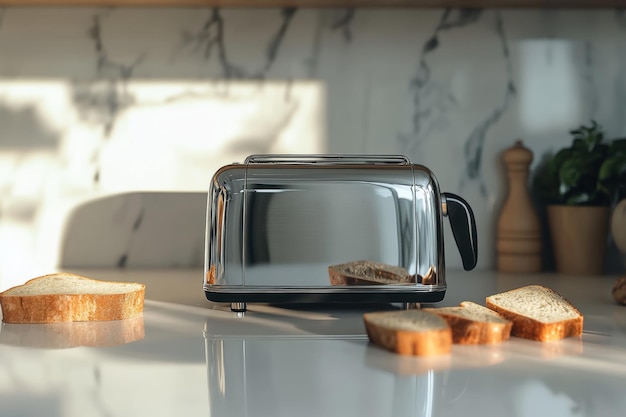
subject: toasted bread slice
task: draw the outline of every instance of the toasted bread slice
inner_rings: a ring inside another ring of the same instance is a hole
[[[329,266],[328,269],[331,285],[387,285],[410,284],[416,282],[415,276],[410,275],[404,268],[373,261],[362,260],[342,264]]]
[[[368,313],[364,314],[364,322],[369,339],[375,344],[383,348],[403,355],[426,356],[447,354],[451,351],[452,335],[450,328],[444,319],[432,313],[420,310],[403,310],[401,311],[392,311]]]
[[[551,289],[540,285],[530,285],[502,293],[491,295],[486,298],[487,307],[499,313],[513,323],[511,334],[515,336],[538,341],[550,341],[572,336],[581,336],[583,328],[583,315],[566,299]]]
[[[139,314],[143,311],[145,288],[144,284],[100,281],[69,273],[56,273],[32,279],[21,285],[12,288],[0,293],[0,303],[3,315],[2,320],[7,323],[41,323],[114,320],[129,318]]]
[[[513,323],[496,312],[478,304],[464,300],[458,307],[426,308],[423,310],[437,314],[446,320],[451,328],[454,344],[493,344],[502,342],[509,339]]]

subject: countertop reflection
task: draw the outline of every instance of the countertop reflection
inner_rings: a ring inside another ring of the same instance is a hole
[[[496,346],[454,346],[451,355],[429,358],[417,358],[394,355],[369,344],[362,323],[362,312],[395,307],[387,305],[328,306],[310,305],[291,306],[251,305],[245,315],[232,313],[226,305],[208,303],[202,291],[202,270],[119,271],[115,270],[80,270],[75,272],[98,279],[137,281],[147,284],[145,313],[133,321],[88,325],[78,323],[55,326],[4,324],[0,330],[0,416],[129,416],[133,415],[242,416],[451,416],[466,415],[501,416],[609,416],[620,415],[626,407],[626,397],[622,392],[626,382],[626,307],[614,304],[610,292],[615,277],[578,277],[547,274],[535,275],[509,275],[481,272],[449,272],[447,297],[438,305],[454,305],[465,299],[483,303],[486,295],[531,283],[541,283],[556,289],[573,302],[585,316],[584,336],[551,343],[540,343],[515,338]]]

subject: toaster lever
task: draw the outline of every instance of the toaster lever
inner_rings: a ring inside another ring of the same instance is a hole
[[[475,218],[472,210],[468,203],[458,195],[451,193],[442,193],[444,209],[443,213],[447,215],[449,219],[453,235],[461,256],[464,269],[470,271],[477,265],[477,234]]]

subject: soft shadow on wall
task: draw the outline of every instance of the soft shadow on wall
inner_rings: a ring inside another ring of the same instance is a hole
[[[108,216],[105,203],[100,214],[92,203],[127,192],[130,217],[137,202],[133,192],[206,193],[212,173],[222,165],[241,161],[251,153],[318,153],[326,151],[326,84],[304,75],[288,62],[273,75],[275,63],[284,48],[292,61],[307,60],[309,52],[298,45],[302,31],[292,26],[296,10],[231,11],[206,8],[170,8],[166,9],[126,8],[0,8],[0,55],[0,105],[7,110],[5,123],[0,124],[0,173],[4,174],[0,180],[0,241],[9,244],[0,256],[0,285],[6,287],[7,279],[23,280],[56,266],[61,259],[61,243],[69,235],[62,229],[70,215],[91,210],[99,232],[97,236],[74,233],[89,248],[94,238],[103,244],[107,238],[120,243],[114,232],[123,221]],[[169,261],[162,257],[150,261],[147,247],[138,250],[146,256],[124,258],[116,249],[113,256],[95,248],[84,258],[108,266],[150,266],[150,262],[184,266],[197,265],[197,249],[182,262],[174,250]],[[164,216],[160,230],[177,226],[178,217],[197,206],[183,207],[188,200],[179,197],[177,212]],[[120,248],[137,247],[143,240],[121,241]],[[171,233],[170,241],[189,238],[186,233]],[[295,34],[295,44],[286,46],[286,37]],[[197,220],[197,226],[204,230],[204,213]],[[152,204],[145,204],[149,220]],[[78,262],[71,249],[68,257]]]
[[[206,195],[213,172],[223,165],[242,161],[246,156],[256,153],[322,153],[325,148],[325,132],[323,119],[324,89],[320,83],[267,81],[262,83],[232,82],[221,86],[219,82],[155,80],[128,82],[124,90],[133,96],[134,105],[119,112],[108,132],[100,126],[87,123],[72,102],[72,86],[64,81],[17,80],[10,82],[12,91],[23,91],[18,104],[9,100],[0,116],[9,121],[0,126],[0,134],[11,139],[0,143],[0,171],[4,172],[1,191],[0,241],[11,242],[12,251],[2,263],[2,276],[24,276],[27,269],[38,275],[37,264],[44,273],[57,266],[100,267],[197,267],[203,260],[196,232],[204,231]],[[54,106],[63,106],[70,119],[63,126],[45,110]],[[49,89],[47,102],[32,96],[33,86]],[[137,218],[142,216],[144,220],[140,230]],[[24,102],[30,102],[25,111],[20,108]],[[22,135],[31,139],[21,142]]]
[[[40,212],[41,204],[51,179],[58,167],[57,149],[59,140],[59,133],[45,124],[35,106],[26,105],[10,106],[0,102],[0,248],[0,289],[6,287],[5,283],[15,277],[10,283],[30,278],[24,271],[30,271],[34,262],[34,229]]]

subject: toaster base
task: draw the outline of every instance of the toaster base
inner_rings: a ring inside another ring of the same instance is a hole
[[[398,291],[390,292],[361,292],[357,291],[343,292],[317,292],[313,291],[301,292],[220,292],[204,290],[206,297],[209,301],[221,303],[229,303],[235,307],[232,311],[246,311],[246,303],[269,303],[273,304],[288,303],[309,303],[313,304],[336,303],[370,303],[374,304],[387,303],[434,303],[444,300],[446,289],[424,292],[407,291],[403,292]]]

